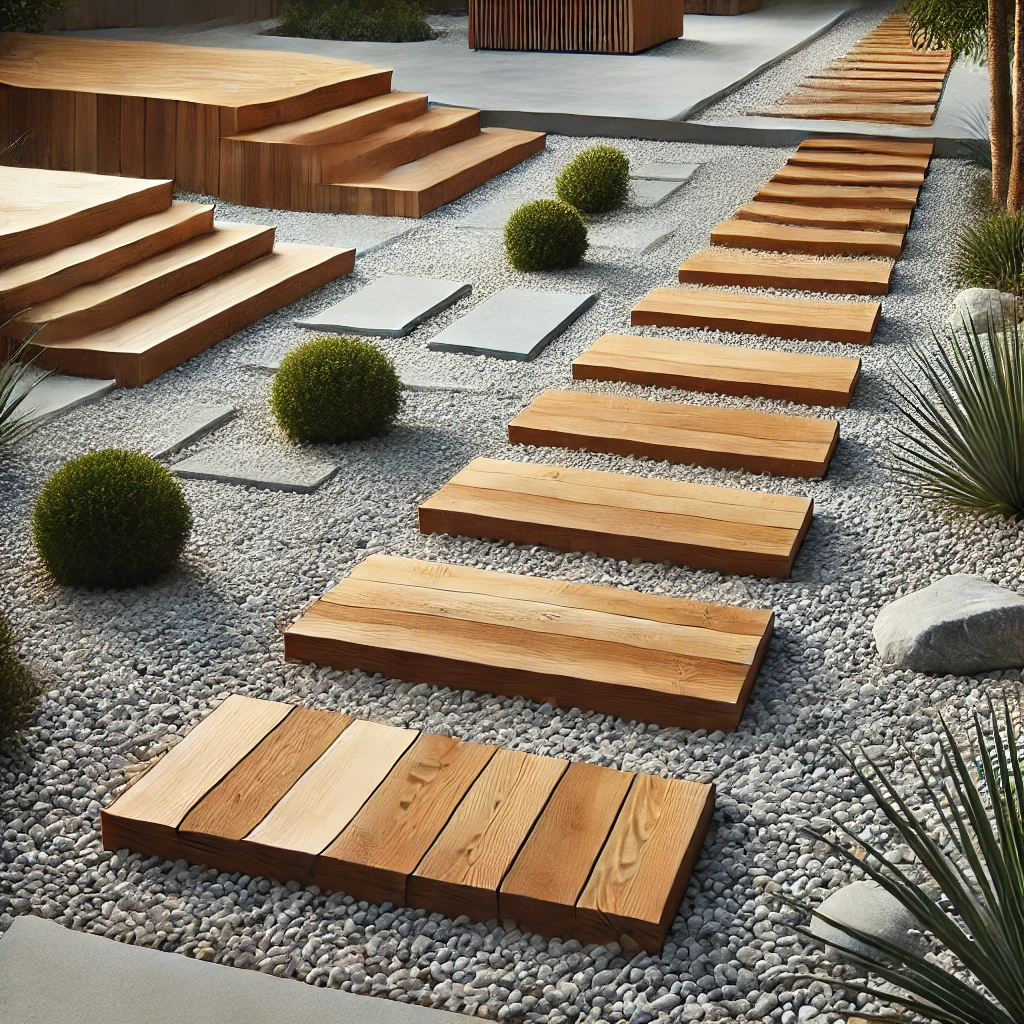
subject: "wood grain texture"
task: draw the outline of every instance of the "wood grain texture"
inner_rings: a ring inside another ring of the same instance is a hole
[[[812,504],[808,499],[634,477],[616,473],[476,459],[419,508],[421,533],[445,533],[546,545],[563,550],[591,551],[611,557],[680,562],[694,567],[787,577],[811,519]]]
[[[764,350],[625,335],[608,334],[601,337],[573,362],[573,378],[620,381],[643,385],[742,396],[756,396],[790,401],[808,405],[849,406],[860,374],[860,360]]]
[[[916,207],[919,191],[918,187],[892,187],[841,185],[788,184],[770,180],[755,196],[756,201],[770,202],[801,203],[816,206],[834,206],[846,208],[887,208],[912,210]]]
[[[830,135],[823,137],[811,137],[802,141],[797,151],[812,151],[816,150],[843,151],[862,153],[876,153],[886,155],[898,155],[932,157],[935,143],[931,140],[899,140],[865,136],[838,136]]]
[[[772,177],[773,182],[794,184],[899,187],[920,188],[924,180],[924,172],[917,170],[875,170],[808,167],[797,164],[787,164]]]
[[[823,477],[839,439],[839,425],[833,421],[716,407],[697,406],[575,391],[546,390],[509,423],[508,434],[510,443],[587,450],[724,469],[745,469],[752,472],[805,477]]]
[[[756,334],[801,340],[834,341],[862,344],[871,344],[881,313],[879,302],[804,299],[677,288],[660,288],[651,292],[632,309],[631,322],[633,326],[649,325],[699,327],[716,330]]]
[[[741,249],[823,256],[871,256],[896,259],[902,252],[904,234],[901,230],[896,232],[795,225],[761,220],[735,219],[718,224],[711,232],[712,245]]]
[[[603,587],[576,585],[428,562],[372,555],[285,632],[286,656],[342,668],[360,668],[416,682],[443,679],[450,685],[527,697],[565,707],[576,706],[634,719],[694,727],[735,729],[764,657],[773,624],[772,613],[655,597]]]
[[[816,207],[798,203],[784,203],[753,201],[740,207],[735,216],[739,220],[750,220],[828,229],[878,231],[889,234],[904,234],[909,227],[913,211],[905,209],[883,209],[830,207]]]

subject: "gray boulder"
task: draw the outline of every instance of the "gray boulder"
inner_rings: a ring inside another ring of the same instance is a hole
[[[1024,597],[974,575],[958,574],[945,577],[928,587],[899,599],[883,608],[877,617],[873,629],[874,639],[883,660],[898,667],[935,674],[971,675],[982,671],[1024,667]]]
[[[864,880],[851,883],[828,896],[819,906],[811,922],[810,930],[814,937],[827,945],[829,954],[834,959],[842,959],[843,949],[865,955],[879,956],[878,950],[853,938],[841,930],[818,917],[817,912],[836,922],[885,939],[909,951],[919,950],[923,943],[916,918],[882,887],[872,880]]]
[[[988,333],[990,320],[994,320],[997,328],[1005,320],[1008,324],[1019,320],[1017,299],[1013,294],[1003,293],[997,289],[969,288],[962,291],[956,296],[948,324],[955,329],[963,329],[964,323],[973,323],[975,330],[979,333]]]

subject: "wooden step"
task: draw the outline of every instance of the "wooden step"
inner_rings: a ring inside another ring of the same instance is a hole
[[[659,288],[651,292],[632,309],[631,324],[637,326],[692,327],[738,333],[751,333],[798,340],[829,341],[871,344],[881,313],[881,304],[877,302],[818,300],[679,288]]]
[[[214,206],[176,202],[168,209],[139,218],[89,239],[12,266],[0,271],[0,318],[4,319],[31,305],[48,301],[74,288],[105,278],[152,256],[212,230]]]
[[[787,164],[772,178],[772,182],[790,184],[835,185],[921,188],[924,181],[924,172],[917,170],[874,170],[806,167],[792,164]]]
[[[116,326],[68,341],[43,342],[39,347],[39,365],[73,375],[117,380],[120,386],[140,386],[207,349],[219,341],[341,275],[350,272],[354,266],[355,250],[280,243],[266,256]]]
[[[864,68],[842,67],[823,68],[812,74],[809,78],[829,80],[871,81],[906,82],[916,81],[942,85],[947,73],[913,69],[906,69],[902,72],[870,70]]]
[[[930,140],[910,141],[881,138],[869,136],[819,136],[805,139],[798,147],[798,151],[822,150],[909,156],[931,157],[934,150],[934,142]]]
[[[343,714],[233,695],[120,794],[102,813],[103,847],[173,860],[186,859],[220,869],[339,889],[355,899],[414,906],[456,917],[465,914],[482,921],[514,918],[522,930],[659,952],[674,919],[715,807],[713,785],[618,771],[356,719]]]
[[[787,577],[812,519],[811,499],[563,467],[499,461],[478,457],[418,509],[422,533],[443,533],[595,553],[616,559],[678,562],[699,569]]]
[[[852,54],[835,62],[831,66],[863,66],[899,72],[915,69],[942,72],[948,69],[950,61],[948,56],[932,59],[922,57],[908,58],[894,55],[876,54],[868,54]]]
[[[829,167],[856,170],[915,170],[923,172],[927,171],[931,158],[873,153],[852,153],[847,151],[805,150],[799,150],[789,158],[788,164],[800,166]]]
[[[498,128],[485,128],[479,135],[393,169],[376,178],[353,180],[327,186],[332,198],[333,206],[338,212],[419,217],[465,194],[486,181],[520,163],[529,156],[544,149],[546,137],[544,133]]]
[[[824,88],[800,88],[793,91],[786,97],[786,105],[826,104],[832,106],[847,104],[858,106],[864,104],[872,105],[876,104],[906,106],[921,108],[923,112],[933,116],[935,106],[939,97],[935,95],[903,90],[896,86],[887,90],[862,93]],[[894,166],[905,166],[903,163]]]
[[[913,187],[894,187],[843,185],[788,184],[773,180],[766,184],[756,195],[754,200],[763,202],[800,203],[818,207],[863,208],[875,209],[884,208],[914,210],[920,189]]]
[[[679,268],[679,283],[738,287],[771,288],[851,295],[888,295],[894,265],[893,261],[853,259],[811,259],[797,255],[785,255],[762,252],[744,252],[722,248],[712,248],[689,257]]]
[[[863,121],[887,123],[924,127],[930,126],[934,119],[934,109],[913,104],[853,103],[837,102],[833,104],[823,103],[810,103],[784,104],[760,110],[760,115],[800,119],[812,119],[846,121]]]
[[[608,334],[601,337],[572,363],[574,379],[630,382],[634,384],[731,395],[763,397],[810,405],[848,407],[860,374],[861,360],[761,350],[733,345],[726,346],[667,339]]]
[[[593,451],[715,468],[800,477],[820,477],[824,475],[839,439],[839,424],[834,421],[717,407],[706,407],[574,391],[546,390],[509,423],[508,434],[510,443]]]
[[[112,328],[270,253],[274,244],[274,228],[239,224],[217,224],[212,231],[126,268],[108,277],[73,289],[53,299],[34,306],[3,327],[3,336],[12,340],[23,340],[36,329],[35,343],[64,341]]]
[[[845,93],[849,92],[869,94],[887,93],[897,91],[905,93],[919,93],[937,102],[941,94],[941,83],[915,80],[906,81],[896,78],[884,80],[849,80],[832,77],[826,78],[809,77],[800,84],[801,90],[816,90]]]
[[[897,258],[902,251],[904,233],[819,228],[750,220],[730,220],[717,225],[711,232],[711,243],[718,246],[824,256],[855,255]]]
[[[285,632],[285,657],[346,670],[357,669],[403,680],[513,696],[668,726],[730,730],[736,729],[764,657],[772,630],[773,613],[642,594],[610,587],[585,585],[375,554],[364,560]]]
[[[775,223],[823,228],[828,227],[847,230],[863,230],[902,233],[908,229],[913,211],[905,209],[878,209],[827,207],[816,207],[798,203],[764,202],[754,201],[745,204],[737,211],[736,218],[742,220],[766,221]]]
[[[172,203],[172,182],[43,170],[29,167],[0,166],[0,194],[3,198],[3,221],[0,225],[0,268],[37,258],[94,237],[133,220],[167,209]]]

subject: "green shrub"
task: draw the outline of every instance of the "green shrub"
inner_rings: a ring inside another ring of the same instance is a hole
[[[284,6],[276,35],[322,39],[389,42],[414,42],[432,39],[435,34],[425,19],[423,9],[413,0],[292,0]]]
[[[371,344],[354,339],[326,335],[318,337],[300,346],[285,356],[273,382],[270,399],[271,408],[280,426],[292,441],[338,443],[384,435],[391,430],[402,407],[401,382],[391,359]]]
[[[597,214],[611,211],[624,205],[629,195],[629,160],[621,150],[607,145],[599,145],[584,150],[564,167],[556,179],[555,191],[559,198],[584,214]]]
[[[32,671],[18,657],[18,646],[20,642],[6,617],[0,612],[0,743],[5,743],[17,738],[35,707],[42,692],[42,687]]]
[[[49,16],[62,10],[64,6],[64,0],[0,0],[0,31],[40,32],[44,30]]]
[[[571,206],[559,200],[542,199],[525,204],[513,212],[505,226],[504,236],[507,256],[513,267],[521,271],[540,271],[570,268],[580,263],[587,249],[587,228],[579,212]]]
[[[965,226],[956,241],[953,257],[953,266],[956,277],[963,287],[997,288],[1002,291],[1020,293],[1024,287],[1024,213],[1016,214],[998,210],[981,218],[977,223]]]
[[[192,527],[192,517],[179,483],[160,463],[138,452],[107,448],[72,460],[51,477],[38,496],[33,515],[33,536],[38,553],[54,579],[61,583],[94,587],[127,587],[150,582],[169,570],[181,554]]]

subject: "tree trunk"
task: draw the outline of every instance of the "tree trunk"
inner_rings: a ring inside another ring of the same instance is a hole
[[[1024,0],[1015,0],[1013,73],[1012,80],[1012,146],[1011,165],[1007,205],[1008,209],[1015,214],[1019,212],[1024,204],[1024,63],[1022,63],[1022,46],[1024,46]]]
[[[1013,146],[1013,106],[1008,39],[1009,0],[988,0],[988,65],[990,89],[990,139],[991,143],[993,200],[1000,206],[1005,206],[1007,202]],[[1019,11],[1020,0],[1016,0]]]

